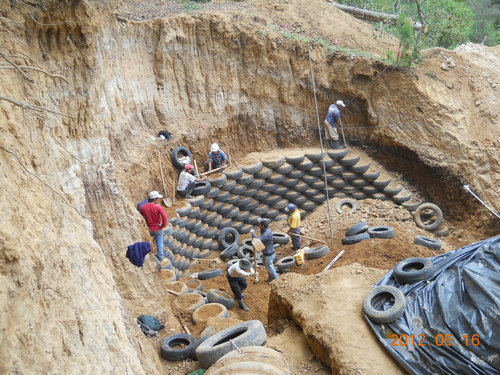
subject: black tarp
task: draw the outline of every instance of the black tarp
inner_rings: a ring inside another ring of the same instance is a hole
[[[435,272],[430,279],[410,284],[399,284],[390,270],[376,285],[391,285],[401,290],[406,298],[406,308],[404,314],[394,322],[389,324],[374,324],[365,317],[383,345],[391,354],[409,373],[421,375],[434,374],[464,375],[473,374],[500,374],[500,235],[431,258]],[[391,301],[385,301],[380,308],[385,310],[391,306]]]

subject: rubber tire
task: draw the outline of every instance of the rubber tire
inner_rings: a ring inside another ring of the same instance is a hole
[[[414,239],[413,243],[419,245],[429,248],[431,250],[440,250],[442,246],[442,242],[439,240],[417,235]]]
[[[252,164],[243,166],[241,169],[242,169],[242,171],[248,174],[252,174],[252,175],[261,170],[263,166],[262,162],[258,161],[256,161]]]
[[[368,230],[368,226],[366,222],[362,221],[357,223],[352,226],[345,232],[345,236],[348,237],[362,233],[367,231]]]
[[[225,306],[228,310],[232,308],[234,306],[235,302],[234,298],[229,294],[223,291],[215,289],[210,289],[207,294],[207,298],[210,303],[219,303]]]
[[[243,173],[243,170],[240,169],[232,170],[225,169],[222,173],[227,176],[226,177],[226,178],[232,180],[237,180],[242,177]]]
[[[191,212],[192,207],[190,203],[186,201],[184,206],[177,209],[175,211],[179,216],[180,217],[185,216],[190,212]]]
[[[226,248],[235,244],[238,245],[240,236],[238,232],[238,231],[231,227],[228,227],[221,229],[218,235],[218,240],[221,247]],[[231,243],[226,240],[226,236],[229,234],[233,236]]]
[[[296,165],[301,163],[305,160],[305,156],[303,155],[299,156],[285,156],[285,158],[286,162],[290,164],[295,166]]]
[[[276,244],[286,245],[287,244],[290,242],[290,237],[288,234],[284,233],[276,232],[272,232],[273,242]]]
[[[376,324],[387,324],[395,321],[404,314],[406,306],[406,299],[402,292],[394,286],[378,286],[371,289],[366,296],[362,305],[362,310],[369,320]],[[385,311],[381,311],[373,307],[373,300],[378,297],[385,294],[390,294],[394,299],[394,303],[392,307]]]
[[[322,246],[317,246],[304,251],[304,255],[306,260],[314,259],[319,258],[325,255],[329,252],[329,248],[325,245],[320,245]]]
[[[195,187],[192,192],[192,194],[196,196],[199,195],[204,195],[208,193],[210,191],[211,187],[210,183],[208,181],[204,180],[205,181],[200,181],[195,183]]]
[[[393,274],[397,281],[401,284],[409,284],[421,281],[426,280],[432,276],[434,271],[433,263],[430,259],[426,258],[416,257],[412,257],[414,258],[409,258],[400,262],[395,266],[393,270]],[[414,271],[408,271],[407,269],[414,265],[418,265],[418,269]]]
[[[349,198],[347,198],[339,201],[336,206],[336,211],[340,214],[349,214],[354,212],[357,208],[358,207],[357,202]],[[351,206],[351,210],[347,212],[343,212],[342,210],[342,206],[346,204],[348,204]]]
[[[229,259],[236,254],[239,248],[237,243],[234,244],[229,246],[225,248],[219,255],[222,260],[227,260]]]
[[[174,148],[171,153],[171,160],[173,165],[178,169],[179,169],[183,170],[185,165],[179,161],[179,154],[181,151],[186,154],[190,159],[190,164],[193,159],[191,152],[187,148],[183,146],[179,146],[179,147]]]
[[[235,349],[234,345],[239,348],[250,346],[260,346],[264,344],[267,338],[265,329],[261,321],[257,320],[251,320],[236,324],[217,333],[210,337],[197,347],[196,351],[196,355],[200,363],[202,368],[208,369],[212,365],[224,355],[229,352]]]
[[[208,182],[210,182],[211,186],[216,187],[220,187],[226,183],[227,179],[226,175],[222,174],[224,173],[218,173],[220,174],[215,174],[207,178]]]
[[[430,203],[422,203],[415,211],[414,217],[417,225],[424,230],[431,231],[438,228],[442,224],[443,220],[443,214],[441,210],[437,205]],[[426,209],[430,209],[435,212],[436,216],[436,220],[432,223],[427,225],[423,223],[421,216],[422,212]]]
[[[197,341],[195,337],[186,333],[179,333],[172,335],[168,336],[162,341],[161,346],[161,356],[165,359],[171,361],[182,361],[191,357],[192,357],[195,352]],[[187,345],[181,348],[176,348],[172,347],[183,343],[187,343]]]
[[[292,256],[287,256],[278,260],[276,264],[278,271],[283,272],[289,272],[289,271],[295,263],[295,258]]]
[[[394,237],[394,228],[390,226],[376,226],[368,228],[368,234],[369,234],[371,238],[386,239],[390,239]]]
[[[361,240],[370,239],[370,235],[369,234],[365,232],[366,233],[362,233],[344,238],[342,240],[342,244],[345,245],[351,245],[363,241]]]
[[[200,280],[204,280],[209,279],[222,275],[222,270],[218,268],[214,269],[212,269],[204,271],[198,273],[198,279]]]

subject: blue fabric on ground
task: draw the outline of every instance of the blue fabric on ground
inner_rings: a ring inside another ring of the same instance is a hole
[[[133,264],[138,267],[142,267],[144,263],[145,257],[151,250],[149,242],[138,242],[129,246],[127,251],[126,256],[130,261]]]

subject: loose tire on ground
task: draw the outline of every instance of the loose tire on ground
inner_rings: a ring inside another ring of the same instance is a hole
[[[366,233],[362,233],[344,238],[341,241],[343,245],[351,245],[363,241],[361,240],[370,239],[370,235],[369,234],[365,232]]]
[[[336,206],[336,211],[340,214],[349,214],[355,211],[356,211],[357,207],[358,207],[357,202],[351,199],[347,198],[339,201]],[[342,208],[344,205],[352,207],[351,208],[349,211],[343,211]]]
[[[234,325],[219,332],[204,341],[196,350],[196,355],[200,363],[203,368],[208,368],[212,365],[225,354],[235,349],[234,345],[239,348],[250,346],[260,346],[266,341],[267,335],[262,322],[255,320],[252,320]]]
[[[400,262],[394,267],[393,272],[395,279],[401,284],[409,284],[425,280],[431,277],[433,273],[433,264],[430,259],[418,257],[409,258]]]
[[[440,250],[442,246],[442,242],[439,240],[426,237],[417,235],[414,239],[413,243],[419,245],[429,248],[431,250]]]
[[[290,237],[288,234],[284,233],[277,232],[273,232],[272,235],[274,243],[277,244],[285,245],[289,243],[290,241]]]
[[[222,270],[218,268],[216,269],[212,269],[204,271],[198,273],[198,279],[200,280],[204,280],[213,278],[221,275],[222,274]]]
[[[362,221],[357,223],[352,226],[347,230],[346,229],[345,236],[347,237],[359,234],[368,230],[368,226],[366,222]]]
[[[365,314],[373,323],[382,324],[390,323],[398,319],[404,313],[406,306],[406,299],[402,292],[398,289],[392,286],[380,286],[372,288],[363,301],[362,309]],[[395,301],[389,309],[384,311],[379,310],[379,306],[383,301],[389,299]]]
[[[319,258],[325,255],[329,252],[329,248],[325,245],[320,245],[322,246],[318,246],[308,249],[304,250],[304,255],[307,260]]]
[[[430,203],[422,203],[415,211],[414,217],[417,225],[421,228],[426,230],[431,231],[438,228],[442,224],[443,220],[443,215],[441,209],[437,205]],[[430,210],[434,212],[436,217],[434,221],[429,224],[425,224],[422,218],[422,214],[424,210]]]
[[[371,238],[386,239],[390,239],[394,237],[394,228],[390,226],[373,226],[375,227],[368,228],[368,234],[369,234]]]
[[[193,356],[195,350],[196,344],[196,339],[192,336],[186,333],[178,333],[167,337],[162,341],[161,346],[161,356],[165,359],[171,361],[181,361],[189,358]]]
[[[214,289],[210,289],[207,294],[207,298],[210,303],[219,303],[223,305],[228,309],[231,309],[234,305],[235,302],[233,297],[230,294],[220,290]]]

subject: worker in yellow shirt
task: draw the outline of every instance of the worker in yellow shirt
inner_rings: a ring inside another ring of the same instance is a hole
[[[287,233],[291,235],[292,243],[292,247],[295,251],[301,248],[301,237],[293,235],[296,234],[300,234],[300,228],[301,218],[300,213],[297,207],[292,203],[290,203],[285,210],[290,213],[288,221],[289,229]]]

